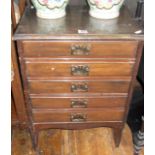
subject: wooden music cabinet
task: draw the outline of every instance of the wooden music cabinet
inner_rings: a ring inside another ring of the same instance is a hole
[[[54,20],[48,20],[37,18],[35,14],[35,10],[27,8],[21,20],[15,33],[14,38],[17,42],[21,73],[24,87],[24,91],[27,108],[27,112],[29,117],[29,124],[34,146],[37,147],[38,136],[38,132],[43,129],[53,128],[62,129],[81,129],[99,127],[108,127],[113,128],[115,144],[119,146],[122,130],[126,121],[130,102],[132,96],[133,86],[136,76],[143,46],[143,34],[141,33],[142,29],[139,23],[131,18],[126,7],[121,8],[120,17],[112,20],[101,20],[90,17],[88,13],[88,8],[84,7],[68,7],[66,17]]]

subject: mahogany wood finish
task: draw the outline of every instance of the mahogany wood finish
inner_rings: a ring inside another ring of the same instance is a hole
[[[124,108],[103,108],[97,109],[93,108],[95,109],[73,109],[75,110],[69,109],[63,109],[62,111],[52,110],[33,110],[33,117],[35,122],[78,122],[76,123],[85,122],[94,122],[111,121],[121,121],[123,120]],[[82,116],[79,119],[75,120],[78,115]],[[72,121],[72,115],[75,115],[75,119],[74,117]]]
[[[111,107],[123,107],[126,105],[127,97],[126,95],[118,96],[120,95],[114,96],[101,96],[97,97],[89,96],[74,96],[72,95],[67,97],[59,96],[37,95],[31,95],[31,99],[32,107],[38,109],[36,108],[41,109],[39,108],[44,109],[42,108],[48,109],[71,108],[75,109],[76,108],[94,108]]]
[[[23,44],[24,53],[24,57],[30,58],[37,57],[58,57],[56,56],[63,57],[72,57],[70,58],[76,57],[74,58],[86,56],[86,58],[90,57],[106,57],[111,58],[109,57],[115,58],[113,57],[120,58],[135,58],[136,56],[136,50],[138,42],[134,41],[124,41],[123,43],[120,41],[107,41],[103,42],[101,41],[93,42],[81,41],[83,42],[75,41],[69,42],[65,41],[61,42],[55,41],[51,42],[35,41],[24,41]],[[80,46],[84,48],[89,48],[88,51],[89,52],[85,54],[81,53],[77,54],[72,52],[74,46],[78,46],[80,51]]]
[[[17,52],[16,44],[15,41],[12,40],[11,43],[11,55],[12,67],[14,75],[13,78],[11,85],[11,121],[12,119],[11,123],[13,126],[16,125],[20,125],[20,127],[27,127],[28,120],[28,116],[27,116],[25,103],[23,89],[22,85],[20,72],[19,67]],[[11,17],[12,23],[11,27],[13,33],[17,27],[18,23],[18,21],[16,17],[17,11],[14,6],[14,0],[11,0]],[[19,0],[17,5],[18,5],[19,9],[19,13],[18,11],[20,17],[22,16],[26,6],[26,0]]]
[[[95,128],[103,126],[104,127],[114,128],[114,124],[115,124],[115,128],[119,127],[117,128],[121,127],[123,128],[122,126],[123,122],[121,121],[106,121],[102,122],[82,122],[78,123],[74,122],[63,122],[63,126],[61,122],[41,122],[43,123],[34,122],[35,130],[36,131],[40,131],[40,130],[52,128],[53,129],[62,129],[77,130],[81,130],[91,128]]]
[[[55,61],[41,60],[43,61],[37,60],[39,61],[26,61],[26,65],[27,73],[29,77],[57,77],[62,76],[66,77],[71,76],[129,76],[132,74],[134,62],[132,61],[117,61],[113,60],[109,61],[100,60],[96,61],[95,60],[87,61],[79,61],[81,60],[73,61]],[[81,73],[77,74],[72,73],[73,68],[80,66],[84,68],[85,67],[89,68],[88,69],[88,73],[86,75],[85,72],[86,72],[85,69],[81,69]]]
[[[12,104],[13,108],[12,107],[13,112],[12,110],[12,114],[17,116],[16,119],[19,120],[15,122],[21,123],[19,124],[25,126],[27,122],[27,117],[25,103],[23,91],[21,80],[20,74],[19,71],[16,51],[15,46],[15,44],[12,40],[11,45],[11,55],[13,70],[14,74],[12,83],[11,84],[12,100],[13,101]],[[12,122],[13,125],[16,123]],[[15,110],[14,111],[13,109],[17,109]],[[16,114],[13,114],[14,113]]]
[[[11,96],[11,124],[14,125],[18,125],[19,124],[19,120],[17,114],[14,101],[13,96]]]
[[[77,81],[73,80],[68,82],[64,81],[57,82],[57,81],[52,82],[50,81],[31,81],[29,84],[29,92],[32,94],[39,94],[43,93],[43,94],[62,93],[64,94],[67,93],[75,94],[80,93],[118,93],[122,93],[126,94],[128,93],[129,85],[129,81],[117,80],[115,81],[87,81],[83,80],[81,81]]]
[[[35,10],[36,9],[30,9],[26,10],[25,14],[22,21],[20,23],[19,27],[16,32],[15,36],[16,40],[31,41],[29,40],[37,41],[41,41],[46,40],[46,43],[47,42],[51,41],[49,40],[62,42],[70,41],[74,43],[74,41],[83,42],[83,41],[87,42],[92,41],[102,41],[103,38],[106,41],[122,41],[120,40],[127,41],[136,41],[141,40],[142,36],[143,38],[143,29],[141,26],[141,23],[136,23],[138,22],[133,19],[132,19],[130,14],[126,7],[122,7],[119,18],[116,18],[112,20],[101,20],[94,18],[90,17],[89,14],[88,7],[78,6],[74,6],[76,7],[70,6],[72,7],[68,7],[66,16],[57,20],[44,20],[36,17]],[[86,30],[86,33],[78,33],[78,30]],[[140,30],[142,31],[140,34],[136,33],[139,29]]]
[[[125,6],[123,7],[119,18],[111,20],[100,20],[92,18],[88,14],[88,8],[78,7],[71,7],[73,8],[68,8],[66,17],[56,20],[45,20],[37,18],[33,9],[27,9],[15,33],[14,38],[17,42],[25,95],[30,123],[30,131],[32,136],[34,147],[37,148],[38,138],[38,134],[40,130],[49,128],[70,129],[81,129],[101,127],[109,127],[114,129],[114,138],[116,146],[118,146],[120,142],[122,132],[126,119],[132,94],[134,82],[135,81],[143,45],[143,34],[134,33],[141,29],[140,23],[138,23],[131,18]],[[78,30],[86,30],[87,33],[83,34],[78,33]]]
[[[114,127],[113,133],[114,135],[114,139],[116,147],[120,147],[119,146],[121,139],[121,138],[123,127],[121,126],[117,127]]]

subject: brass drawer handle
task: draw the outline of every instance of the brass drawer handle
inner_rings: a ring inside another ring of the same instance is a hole
[[[72,84],[71,87],[71,92],[88,92],[88,85],[85,83],[74,83],[76,84]]]
[[[85,65],[73,65],[75,66],[71,66],[71,75],[78,76],[88,76],[89,74],[89,66]]]
[[[85,114],[79,113],[75,114],[71,114],[71,121],[74,122],[85,122],[87,118]]]
[[[71,48],[71,55],[78,56],[85,55],[89,55],[91,47],[91,45],[89,44],[74,44],[76,45],[72,45]]]
[[[85,100],[71,100],[71,107],[74,108],[87,108],[87,106],[88,102]]]

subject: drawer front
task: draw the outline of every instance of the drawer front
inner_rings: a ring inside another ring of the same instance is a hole
[[[129,86],[130,82],[128,81],[121,81],[117,80],[111,81],[74,81],[37,81],[33,80],[29,82],[29,89],[31,94],[36,94],[45,93],[49,94],[56,93],[128,93]]]
[[[44,96],[40,97],[33,97],[35,96],[31,97],[31,101],[33,109],[34,108],[45,108],[50,109],[67,108],[74,108],[72,109],[79,108],[96,108],[113,107],[125,107],[127,99],[127,97],[122,97],[116,96],[110,97],[112,96],[107,96],[95,98],[89,97],[72,97],[68,98],[60,97],[62,98],[54,97],[48,97]]]
[[[134,62],[130,61],[132,62],[64,62],[59,61],[57,62],[53,61],[41,62],[31,62],[27,61],[26,63],[27,73],[29,77],[54,77],[58,76],[67,77],[73,76],[72,77],[82,76],[80,77],[97,76],[129,76],[132,74],[133,66]]]
[[[94,109],[94,110],[87,109],[75,110],[64,110],[64,109],[60,111],[48,110],[33,110],[33,116],[34,122],[86,122],[111,121],[122,121],[123,119],[124,112],[124,108],[117,108],[113,109],[109,108],[103,108],[99,110]]]
[[[135,58],[136,51],[137,47],[137,42],[135,41],[122,41],[124,42],[119,41],[115,41],[95,42],[45,42],[41,41],[37,42],[33,41],[29,42],[30,41],[25,41],[23,42],[24,56],[27,57],[90,57],[94,56],[99,57],[108,57],[127,58]]]

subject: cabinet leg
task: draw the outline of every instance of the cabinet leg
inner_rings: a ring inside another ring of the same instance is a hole
[[[122,135],[122,129],[124,128],[113,128],[113,133],[115,145],[117,147],[119,147]]]
[[[34,149],[34,150],[38,151],[38,132],[36,131],[34,131],[30,129],[30,132],[32,141],[32,145]]]
[[[38,148],[38,134],[39,133],[35,132],[33,138],[33,147],[36,151]]]

